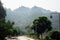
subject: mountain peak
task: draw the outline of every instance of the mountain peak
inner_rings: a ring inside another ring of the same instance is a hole
[[[27,10],[28,9],[29,11],[29,8],[25,7],[26,6],[22,6],[14,10],[15,11],[23,10]]]
[[[27,8],[25,6],[21,6],[20,8]]]

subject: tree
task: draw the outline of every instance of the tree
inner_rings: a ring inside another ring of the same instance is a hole
[[[6,12],[2,5],[1,0],[0,2],[0,19],[3,18],[5,18],[6,14]]]
[[[50,34],[51,39],[60,40],[60,32],[58,31],[53,31],[51,35]]]
[[[6,21],[8,22],[3,23],[3,20],[0,24],[0,32],[1,36],[0,34],[0,40],[4,40],[7,35],[12,35],[13,31],[13,28],[14,22]]]
[[[12,35],[13,33],[13,28],[14,22],[8,21],[6,22],[5,23],[3,27],[7,30],[7,35]]]
[[[6,36],[11,34],[12,32],[13,34],[13,28],[14,22],[8,21],[6,22],[5,20],[6,12],[3,6],[2,5],[1,0],[0,2],[0,40],[4,40]]]
[[[37,35],[38,39],[39,38],[40,34],[42,38],[42,33],[44,33],[46,31],[50,31],[52,29],[51,25],[51,21],[46,17],[42,16],[44,17],[39,17],[33,21],[33,23],[32,28]]]
[[[17,35],[16,36],[20,35],[21,30],[20,29],[19,27],[14,27],[13,30],[13,35]]]
[[[3,8],[1,1],[0,1],[0,40],[3,40],[4,38],[3,36],[6,36],[4,34],[6,32],[6,29],[4,27],[2,27],[3,23],[5,23],[5,16],[6,16],[6,12],[5,9]],[[3,36],[2,35],[3,35]]]

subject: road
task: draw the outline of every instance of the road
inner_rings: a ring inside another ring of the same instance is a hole
[[[16,37],[12,38],[9,39],[9,37],[7,40],[35,40],[26,36],[17,36],[19,37],[14,38]]]

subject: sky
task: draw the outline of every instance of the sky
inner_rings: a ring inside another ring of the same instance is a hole
[[[4,7],[9,8],[12,10],[16,9],[22,6],[29,7],[27,8],[32,8],[34,6],[41,7],[45,9],[53,11],[57,11],[60,12],[60,0],[1,0],[3,4]]]

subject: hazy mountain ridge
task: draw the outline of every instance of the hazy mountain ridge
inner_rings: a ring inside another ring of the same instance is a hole
[[[14,11],[9,10],[11,9],[6,9],[7,17],[6,15],[6,20],[10,20],[14,21],[16,26],[18,26],[22,29],[23,28],[24,29],[27,25],[31,24],[34,19],[40,16],[42,16],[47,15],[47,16],[51,13],[53,13],[51,11],[43,9],[44,8],[37,7],[35,6],[31,8],[31,9],[23,6],[22,7],[18,7],[20,8],[14,10]]]

